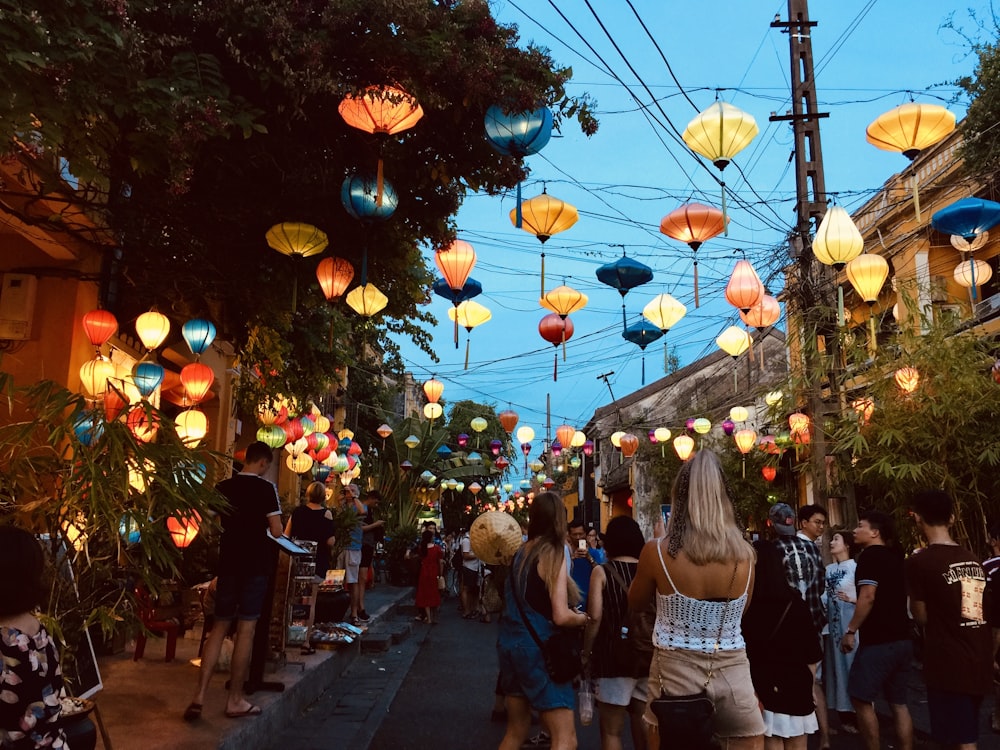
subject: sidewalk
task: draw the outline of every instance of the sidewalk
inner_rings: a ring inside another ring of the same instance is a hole
[[[173,750],[180,747],[192,750],[216,748],[251,750],[272,748],[279,745],[288,725],[337,681],[361,653],[360,641],[335,651],[319,650],[313,655],[300,656],[297,648],[287,650],[288,663],[266,678],[284,683],[286,689],[282,693],[256,692],[250,699],[264,710],[259,717],[235,720],[224,717],[226,674],[214,675],[201,720],[189,723],[182,720],[182,715],[196,684],[197,669],[190,661],[196,659],[201,630],[196,628],[178,641],[176,659],[170,663],[163,662],[165,642],[163,638],[149,638],[143,660],[132,662],[132,651],[98,659],[105,688],[94,697],[110,741],[115,750]],[[373,618],[368,631],[377,630],[379,622],[391,617],[398,604],[412,596],[412,589],[381,585],[366,593],[366,605]]]

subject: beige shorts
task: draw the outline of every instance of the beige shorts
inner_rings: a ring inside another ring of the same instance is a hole
[[[710,663],[713,669],[713,676],[707,688],[707,692],[714,705],[714,732],[719,738],[759,736],[764,733],[765,727],[751,679],[748,660],[744,650],[717,652],[713,660],[712,654],[680,650],[665,650],[657,648],[652,662],[648,689],[650,702],[665,692],[669,695],[687,695],[702,692]],[[653,727],[658,723],[648,706],[643,719]]]

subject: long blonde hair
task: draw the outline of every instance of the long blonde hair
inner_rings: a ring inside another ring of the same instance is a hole
[[[530,571],[537,561],[539,576],[543,579],[550,596],[556,585],[560,566],[564,564],[566,559],[565,547],[567,530],[566,510],[561,498],[553,492],[542,492],[534,498],[529,507],[528,540],[521,552],[517,570],[519,577],[525,569]],[[571,607],[581,600],[578,587],[569,575],[567,569],[567,599]]]
[[[702,449],[691,460],[683,466],[674,484],[672,494],[672,510],[668,535],[668,549],[673,556],[682,548],[687,556],[695,565],[744,561],[754,562],[755,554],[753,548],[744,538],[736,523],[733,505],[718,457],[712,451]]]

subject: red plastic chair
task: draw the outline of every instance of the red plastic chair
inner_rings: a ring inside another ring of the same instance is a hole
[[[162,633],[166,638],[165,662],[170,662],[174,660],[179,629],[179,623],[175,621],[155,619],[155,606],[151,597],[144,587],[137,586],[135,592],[136,597],[139,608],[139,616],[143,626],[137,635],[133,660],[137,661],[143,657],[147,639],[147,631],[155,633]]]

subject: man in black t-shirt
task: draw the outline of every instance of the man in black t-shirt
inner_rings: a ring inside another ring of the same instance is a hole
[[[229,693],[225,713],[230,718],[260,715],[261,709],[247,701],[243,688],[248,673],[256,624],[260,616],[269,579],[275,568],[277,547],[267,534],[278,537],[282,534],[280,503],[274,485],[262,476],[271,466],[273,450],[261,441],[248,446],[243,471],[216,486],[231,506],[220,514],[222,532],[213,629],[205,642],[196,692],[183,717],[190,721],[200,717],[208,685],[218,660],[222,644],[235,618],[237,623],[232,660]]]
[[[841,652],[848,653],[854,649],[858,638],[861,643],[849,674],[848,691],[857,716],[857,725],[868,750],[879,750],[879,731],[874,702],[881,692],[891,707],[900,750],[913,750],[913,724],[906,702],[912,653],[904,580],[903,556],[886,545],[893,540],[894,525],[890,516],[875,510],[860,514],[859,524],[854,532],[854,542],[863,548],[858,560],[855,576],[857,591],[856,608],[840,644]]]

